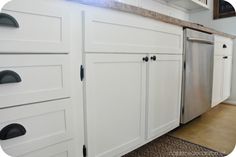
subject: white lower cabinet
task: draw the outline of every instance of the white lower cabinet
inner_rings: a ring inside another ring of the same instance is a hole
[[[144,125],[145,119],[144,115],[145,105],[145,95],[146,73],[146,64],[142,59],[146,55],[112,54],[86,54],[86,107],[88,154],[89,157],[111,157],[116,156],[131,147],[141,144],[144,140],[145,132]]]
[[[214,59],[214,68],[213,83],[212,102],[212,107],[216,106],[217,105],[225,100],[230,97],[231,83],[231,78],[232,60],[232,56],[215,56]]]
[[[216,35],[215,34],[214,54],[214,67],[213,82],[212,101],[212,107],[213,107],[219,104],[229,98],[231,90],[231,85],[232,65],[232,57],[233,47],[233,43],[232,39]]]
[[[175,128],[179,126],[180,116],[180,107],[181,89],[182,67],[182,55],[156,55],[154,54],[150,56],[152,59],[149,64],[148,79],[148,113],[147,111],[148,119],[148,138],[154,138],[162,135]]]
[[[182,55],[155,55],[135,54],[86,54],[86,75],[85,79],[86,97],[86,116],[88,157],[110,157],[119,156],[123,153],[131,150],[146,143],[150,138],[157,137],[173,129],[179,125],[180,115],[180,95],[182,70]],[[157,57],[155,61],[154,60],[153,56]],[[146,91],[148,88],[148,94]]]

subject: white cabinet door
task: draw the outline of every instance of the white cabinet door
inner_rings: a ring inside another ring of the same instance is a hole
[[[226,56],[224,57],[223,58],[224,67],[223,80],[223,100],[227,100],[225,99],[229,98],[230,94],[231,86],[231,76],[232,60],[232,56]]]
[[[212,107],[216,106],[218,104],[222,101],[222,95],[223,79],[223,72],[224,74],[223,61],[222,56],[215,56],[214,59],[214,66],[213,79],[213,83],[212,100]]]
[[[182,55],[155,55],[155,54],[150,57],[156,56],[156,60],[151,60],[149,66],[149,73],[148,78],[149,82],[148,89],[148,138],[155,138],[173,129],[179,125],[180,117],[180,111],[181,89],[182,67]]]
[[[217,105],[225,100],[230,97],[231,83],[231,78],[232,60],[232,56],[215,56],[214,59],[214,69],[213,80],[213,84],[212,107],[216,106]]]
[[[111,157],[116,156],[124,151],[144,142],[145,130],[145,104],[146,64],[142,59],[146,55],[126,54],[86,54],[86,103],[85,108],[86,110],[88,157]]]

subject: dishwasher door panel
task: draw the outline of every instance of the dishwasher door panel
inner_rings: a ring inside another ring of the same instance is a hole
[[[184,84],[183,97],[183,108],[181,120],[182,123],[185,123],[199,116],[208,110],[211,106],[212,91],[213,75],[213,58],[214,60],[213,53],[213,46],[211,42],[201,42],[204,40],[196,40],[194,41],[186,40],[185,47],[185,58],[184,81],[183,86]]]

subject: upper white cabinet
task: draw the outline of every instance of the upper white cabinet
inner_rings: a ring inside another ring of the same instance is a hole
[[[215,35],[214,56],[214,66],[213,83],[212,102],[212,107],[216,106],[217,105],[227,99],[230,95],[231,85],[232,65],[232,59],[233,43],[232,39],[231,39],[224,37]]]
[[[143,61],[143,57],[147,55],[125,54],[86,54],[86,108],[87,130],[88,152],[88,157],[111,157],[116,156],[126,150],[144,142],[145,133],[145,98],[146,94],[145,90],[146,80],[146,62]]]
[[[93,8],[93,9],[84,11],[84,46],[85,52],[91,52],[114,53],[125,53],[123,52],[132,53],[159,53],[178,54],[182,54],[182,41],[183,31],[181,27],[176,26],[146,18],[126,13],[115,11]],[[103,16],[108,14],[110,16]]]
[[[191,11],[196,11],[209,9],[209,4],[208,6],[207,0],[164,0],[171,4],[173,4],[188,10]]]
[[[44,3],[36,2],[32,5],[29,5],[30,2],[22,1],[15,1],[10,2],[3,8],[3,12],[15,18],[19,25],[19,28],[11,27],[4,26],[0,25],[0,53],[69,53],[70,49],[69,42],[69,14],[65,12],[66,11],[56,7],[45,5]]]
[[[147,97],[148,103],[148,113],[147,111],[148,119],[148,126],[147,130],[148,134],[148,138],[154,138],[160,136],[169,131],[179,126],[180,116],[180,101],[181,95],[182,61],[182,55],[159,55],[153,54],[149,56],[152,58],[149,63],[148,74],[148,99]]]

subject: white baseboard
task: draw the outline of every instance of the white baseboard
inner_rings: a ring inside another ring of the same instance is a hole
[[[236,101],[232,100],[227,100],[222,103],[224,103],[233,104],[231,105],[236,105]]]

